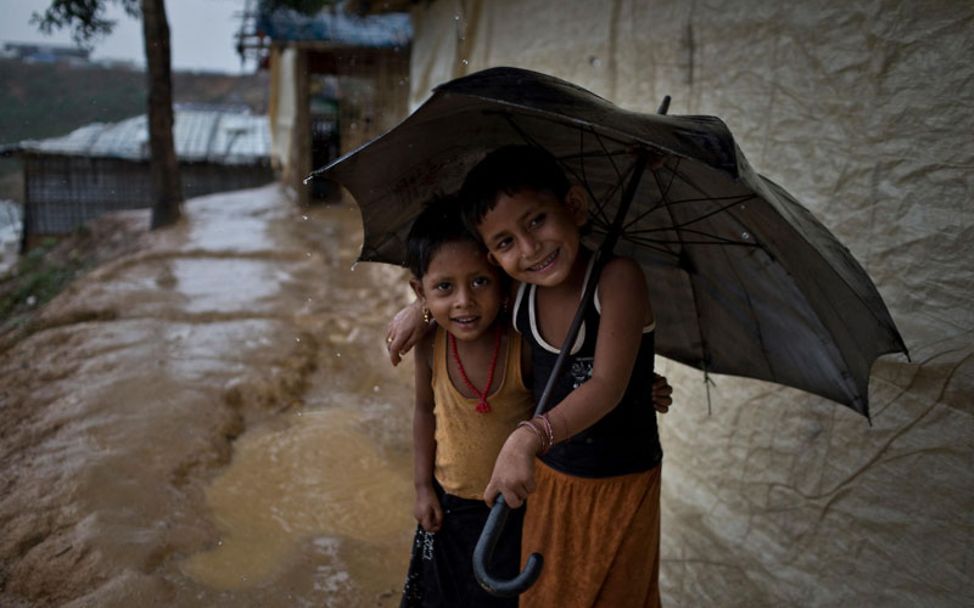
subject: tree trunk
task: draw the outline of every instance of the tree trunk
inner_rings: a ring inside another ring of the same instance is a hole
[[[172,131],[173,122],[171,68],[170,33],[163,0],[141,0],[141,4],[148,84],[148,121],[150,156],[150,170],[153,200],[151,225],[152,229],[172,224],[180,218],[183,195]]]

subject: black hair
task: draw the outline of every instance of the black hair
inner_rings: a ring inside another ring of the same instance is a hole
[[[435,254],[444,244],[461,241],[468,241],[482,249],[482,245],[475,235],[468,231],[461,218],[459,197],[455,194],[450,195],[439,195],[428,201],[425,207],[415,220],[407,236],[407,265],[414,277],[421,280],[428,270],[430,262]]]
[[[492,151],[470,170],[459,193],[463,201],[462,215],[465,225],[476,234],[476,228],[493,208],[502,194],[512,196],[525,189],[531,189],[552,194],[560,200],[564,199],[571,185],[558,161],[547,151],[537,146],[523,145],[508,145]]]

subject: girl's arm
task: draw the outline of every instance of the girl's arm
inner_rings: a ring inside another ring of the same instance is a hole
[[[569,394],[564,400],[548,411],[555,442],[564,440],[591,426],[619,404],[626,391],[642,339],[642,328],[653,321],[644,275],[636,263],[629,258],[614,258],[604,268],[599,283],[601,315],[591,378]],[[533,473],[533,459],[541,447],[540,439],[530,428],[520,427],[509,436],[497,459],[491,481],[485,491],[485,500],[491,505],[498,493],[503,494],[508,505],[515,509],[534,488]],[[547,378],[535,378],[534,382],[546,382]]]
[[[416,494],[414,513],[418,523],[428,532],[436,532],[441,528],[443,517],[442,509],[434,489],[433,475],[436,449],[435,434],[434,401],[431,383],[432,334],[421,341],[415,352],[415,402],[413,422],[414,462],[414,482]]]

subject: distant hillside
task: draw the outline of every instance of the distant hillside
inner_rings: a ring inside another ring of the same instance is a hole
[[[144,72],[117,68],[75,67],[64,64],[29,64],[7,59],[0,60],[0,143],[13,143],[21,140],[57,136],[92,122],[113,122],[145,112],[146,77]],[[234,103],[247,105],[255,112],[266,112],[268,93],[268,81],[266,73],[248,76],[235,76],[219,74],[178,72],[173,75],[174,102]]]
[[[104,68],[94,65],[77,67],[64,64],[31,64],[9,59],[0,59],[0,144],[17,142],[26,139],[40,139],[62,135],[92,122],[114,122],[146,112],[146,76],[144,72],[121,68]],[[248,106],[256,113],[266,112],[269,90],[267,73],[238,76],[211,73],[177,72],[173,74],[174,102],[179,103],[222,103]],[[0,198],[21,199],[19,163],[10,159],[0,159]]]

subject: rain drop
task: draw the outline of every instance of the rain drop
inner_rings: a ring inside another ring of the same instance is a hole
[[[357,264],[357,262],[356,262],[352,264],[350,268],[350,272],[354,272],[356,268]]]
[[[308,220],[308,216],[304,215],[302,215],[302,220]]]
[[[374,385],[372,390],[376,393],[380,392],[380,388],[378,385]]]
[[[342,354],[340,352],[336,352],[336,357],[341,358]]]
[[[593,55],[589,57],[589,61],[591,65],[592,66],[596,68],[600,67],[602,63],[601,59],[598,57]]]
[[[301,341],[300,337],[296,337],[295,340],[300,343]]]
[[[749,240],[750,238],[750,234],[746,231],[741,233],[741,238],[745,240]]]
[[[312,175],[310,175],[303,180],[303,184],[306,185],[310,183],[313,180],[314,176]]]
[[[466,59],[462,59],[462,64],[464,65],[468,65],[469,63],[470,62]]]
[[[454,18],[455,21],[459,21],[460,20],[460,16],[459,15],[455,15]]]
[[[306,257],[311,257],[311,252],[306,252]]]

